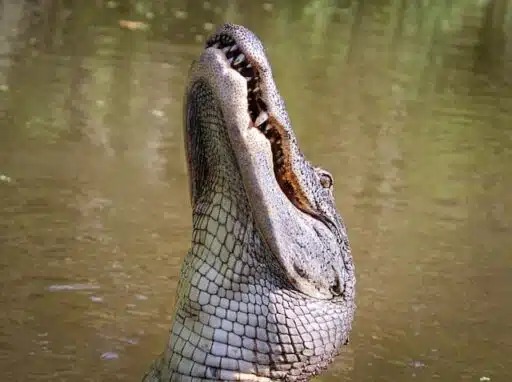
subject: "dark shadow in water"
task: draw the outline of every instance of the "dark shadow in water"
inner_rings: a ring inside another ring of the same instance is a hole
[[[105,126],[110,126],[110,142],[115,153],[120,156],[124,155],[127,149],[128,145],[124,140],[129,137],[129,130],[134,127],[129,123],[131,110],[130,101],[133,94],[133,70],[134,56],[136,52],[134,49],[134,35],[128,31],[120,30],[117,34],[116,50],[124,52],[124,56],[113,58],[112,63],[114,70],[111,77],[109,87],[109,93],[107,97],[108,107],[108,111],[104,121]]]
[[[94,9],[80,1],[68,14],[67,21],[63,27],[63,37],[62,46],[60,50],[62,55],[69,56],[68,68],[69,72],[69,93],[63,107],[69,113],[68,126],[63,133],[66,140],[78,141],[88,137],[85,130],[87,123],[88,113],[91,108],[91,101],[86,93],[85,85],[91,81],[92,71],[86,64],[86,60],[95,54],[94,45],[89,27],[94,24]]]
[[[486,73],[493,77],[502,73],[505,56],[505,45],[506,41],[505,30],[505,22],[507,15],[509,0],[489,0],[484,8],[483,15],[475,48],[475,71],[482,73]]]

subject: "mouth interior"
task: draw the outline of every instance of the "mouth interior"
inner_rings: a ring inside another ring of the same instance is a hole
[[[221,34],[216,36],[208,42],[207,47],[212,47],[221,50],[225,55],[231,67],[242,75],[247,81],[248,112],[254,127],[258,128],[270,142],[273,159],[274,171],[275,176],[282,190],[291,202],[303,211],[306,204],[292,170],[289,158],[288,139],[282,127],[273,117],[269,115],[267,106],[262,99],[262,93],[260,87],[260,79],[258,68],[254,67],[237,45],[234,39],[230,36]]]

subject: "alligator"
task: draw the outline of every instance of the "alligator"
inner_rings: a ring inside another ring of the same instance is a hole
[[[311,164],[300,150],[282,99],[273,80],[271,69],[261,42],[252,32],[242,26],[227,24],[218,29],[207,41],[205,49],[190,70],[184,105],[184,131],[193,221],[191,247],[183,262],[168,345],[162,356],[145,376],[146,381],[307,381],[326,368],[347,342],[355,310],[355,272],[345,225],[336,208],[333,195],[333,178],[328,172]]]

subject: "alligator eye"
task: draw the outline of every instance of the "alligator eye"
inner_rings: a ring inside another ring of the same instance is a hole
[[[332,188],[333,184],[333,179],[331,175],[329,173],[322,171],[319,175],[321,185],[325,188]]]

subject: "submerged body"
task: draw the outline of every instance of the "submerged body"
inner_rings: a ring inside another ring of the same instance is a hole
[[[313,167],[300,152],[282,100],[274,84],[270,68],[261,43],[251,32],[241,26],[225,25],[211,37],[204,52],[192,68],[185,100],[185,140],[189,170],[193,220],[192,244],[182,267],[174,316],[167,350],[146,377],[146,381],[305,381],[325,368],[348,339],[354,312],[355,276],[345,227],[334,205],[331,176],[323,170]]]

